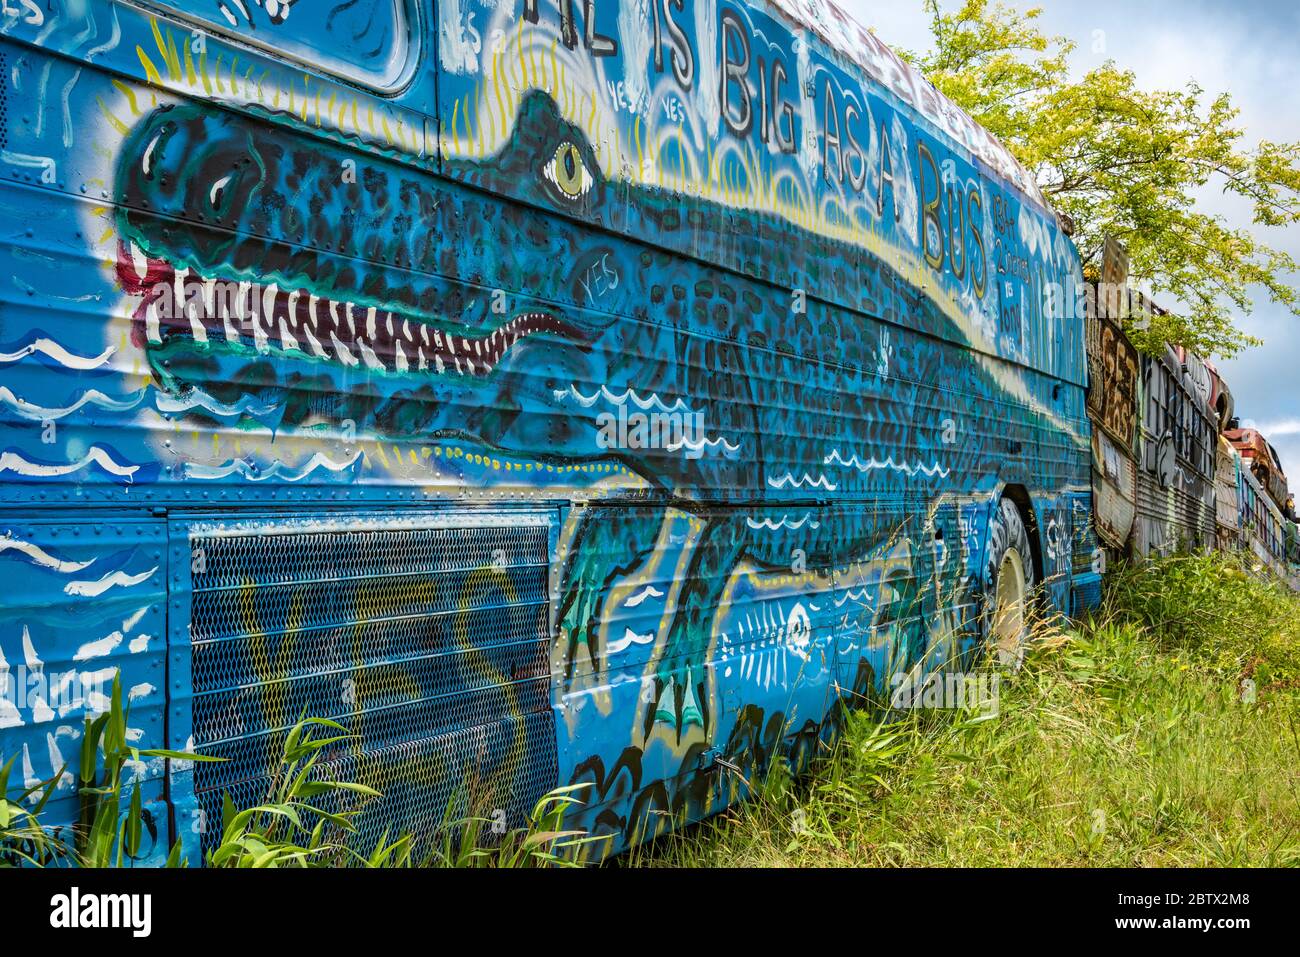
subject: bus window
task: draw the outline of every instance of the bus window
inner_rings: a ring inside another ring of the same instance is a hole
[[[212,0],[128,0],[138,6],[155,7],[222,37],[278,54],[341,79],[384,92],[396,92],[410,77],[418,52],[418,13],[410,0]]]

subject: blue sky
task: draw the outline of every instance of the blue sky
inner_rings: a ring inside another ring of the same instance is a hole
[[[1003,0],[1018,8],[1043,7],[1042,23],[1047,33],[1066,36],[1078,45],[1071,63],[1080,73],[1108,59],[1135,73],[1140,84],[1149,88],[1177,88],[1194,79],[1210,95],[1227,90],[1242,112],[1240,119],[1248,140],[1300,141],[1300,5],[1291,0],[1242,0],[1232,3],[1203,0],[1049,0]],[[1233,360],[1216,362],[1232,389],[1240,418],[1260,427],[1279,450],[1293,487],[1300,487],[1300,321],[1259,293],[1252,315],[1238,317],[1237,325],[1266,342]],[[908,49],[928,48],[928,21],[920,0],[839,0],[840,4],[888,44]],[[1203,197],[1203,209],[1225,216],[1233,225],[1252,228],[1248,208],[1213,189]],[[1283,230],[1256,230],[1261,239],[1300,260],[1300,227]],[[955,7],[959,0],[945,0],[946,7]]]

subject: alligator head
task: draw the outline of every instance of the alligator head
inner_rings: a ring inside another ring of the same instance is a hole
[[[195,387],[223,402],[274,410],[275,428],[355,422],[379,435],[408,438],[462,437],[500,448],[565,457],[592,457],[596,411],[556,398],[573,383],[606,383],[620,350],[597,345],[615,323],[610,313],[575,306],[609,252],[562,238],[536,210],[468,200],[424,171],[360,154],[310,134],[198,103],[160,108],[143,120],[123,146],[118,172],[119,282],[138,301],[131,330],[160,388],[176,394]],[[542,206],[599,199],[606,187],[588,143],[544,95],[525,100],[513,137],[501,153],[482,164],[499,175],[532,177]],[[539,289],[551,298],[507,306],[510,297],[492,286],[504,278],[512,289]],[[556,290],[571,292],[555,304]]]

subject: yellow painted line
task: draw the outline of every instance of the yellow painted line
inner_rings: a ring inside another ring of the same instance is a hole
[[[136,46],[136,52],[145,71],[147,81],[156,85],[161,86],[163,82],[158,70],[145,52],[142,47]]]
[[[130,134],[128,127],[119,120],[111,111],[101,98],[96,95],[96,101],[105,117],[116,130],[124,137]]]

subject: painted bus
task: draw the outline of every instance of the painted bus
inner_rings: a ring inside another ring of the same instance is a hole
[[[1100,547],[1119,560],[1140,560],[1181,552],[1244,552],[1273,576],[1295,588],[1298,582],[1294,540],[1293,504],[1277,452],[1257,430],[1240,428],[1230,387],[1213,364],[1182,348],[1167,346],[1155,355],[1140,355],[1122,325],[1162,310],[1146,296],[1127,287],[1127,255],[1121,244],[1108,239],[1102,283],[1091,286],[1088,300],[1087,345],[1089,368],[1088,411],[1092,426],[1094,524]]]
[[[1287,551],[1289,522],[1283,517],[1272,497],[1254,473],[1243,461],[1240,471],[1239,501],[1242,516],[1243,546],[1257,561],[1283,580],[1289,580],[1290,574]]]
[[[593,858],[727,807],[775,759],[800,769],[835,732],[846,708],[879,694],[900,695],[992,646],[1015,658],[1032,594],[1049,612],[1080,612],[1098,599],[1100,567],[1092,528],[1084,323],[1071,299],[1082,272],[1066,228],[1010,153],[870,34],[825,0],[40,0],[3,0],[0,12],[0,534],[0,674],[23,694],[0,699],[0,748],[27,782],[51,781],[50,819],[75,820],[77,797],[64,766],[115,673],[128,693],[130,743],[225,758],[218,764],[145,759],[132,768],[149,822],[140,863],[156,863],[175,839],[195,864],[216,837],[223,794],[244,805],[262,798],[288,728],[303,713],[339,721],[355,736],[327,753],[325,771],[381,790],[359,807],[357,841],[408,829],[424,840],[447,818],[479,814],[513,827],[552,788],[579,784],[585,806],[568,822],[597,836]]]
[[[1238,422],[1232,421],[1225,434],[1242,456],[1243,461],[1279,510],[1286,514],[1288,520],[1294,520],[1294,503],[1290,493],[1288,481],[1276,450],[1260,431],[1250,428],[1241,428]]]
[[[1143,409],[1141,432],[1142,465],[1137,486],[1136,553],[1142,557],[1163,556],[1184,550],[1201,550],[1213,547],[1217,539],[1215,485],[1218,428],[1210,401],[1209,375],[1200,358],[1167,345],[1162,354],[1142,357]]]
[[[1120,243],[1108,238],[1100,282],[1087,285],[1087,333],[1089,364],[1088,410],[1092,426],[1094,522],[1099,544],[1115,558],[1141,560],[1187,551],[1234,550],[1243,546],[1239,489],[1242,458],[1224,431],[1233,423],[1235,404],[1227,383],[1210,362],[1181,347],[1166,345],[1152,354],[1140,354],[1125,331],[1126,324],[1141,325],[1145,317],[1165,312],[1145,294],[1128,286],[1127,253]]]

